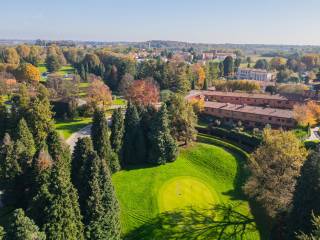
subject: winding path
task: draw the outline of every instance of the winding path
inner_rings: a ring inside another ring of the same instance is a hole
[[[73,152],[73,150],[79,138],[88,137],[90,136],[91,132],[91,124],[88,125],[80,130],[72,134],[66,141],[66,142],[70,147],[71,152]]]
[[[320,140],[319,129],[319,127],[315,127],[315,128],[310,129],[310,134],[309,138],[308,138],[305,140],[311,141]]]

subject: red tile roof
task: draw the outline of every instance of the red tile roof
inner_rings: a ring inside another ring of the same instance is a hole
[[[274,108],[262,107],[253,106],[245,105],[240,105],[227,103],[213,102],[207,102],[209,101],[205,102],[205,107],[208,108],[212,108],[225,110],[237,112],[249,113],[253,114],[270,116],[284,118],[293,118],[293,112],[290,110],[278,109]]]

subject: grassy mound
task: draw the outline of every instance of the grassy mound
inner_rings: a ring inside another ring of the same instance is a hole
[[[129,239],[158,239],[154,233],[155,228],[160,228],[165,231],[169,229],[171,224],[165,229],[161,226],[152,223],[159,222],[159,214],[165,211],[171,212],[188,206],[206,207],[211,204],[230,203],[237,207],[238,211],[246,215],[250,215],[250,208],[241,191],[241,186],[246,176],[241,169],[241,165],[245,160],[243,154],[238,154],[232,153],[224,148],[202,143],[198,143],[193,146],[186,149],[182,149],[180,155],[176,161],[172,163],[160,166],[150,166],[146,165],[124,170],[117,173],[113,176],[113,180],[121,209],[121,218],[123,234]],[[249,239],[260,239],[259,235],[255,231]],[[170,221],[180,221],[176,215],[170,216]],[[159,231],[159,239],[164,236],[164,232]],[[153,231],[153,235],[147,235]],[[163,223],[164,219],[161,219],[160,222]],[[168,215],[164,220],[168,220]]]

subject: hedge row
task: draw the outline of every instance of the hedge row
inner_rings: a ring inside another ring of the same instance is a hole
[[[216,145],[227,149],[241,156],[242,158],[247,159],[249,155],[248,153],[239,147],[227,142],[221,140],[214,137],[213,136],[199,133],[197,137],[197,141],[199,142]]]
[[[257,148],[260,144],[261,143],[261,139],[257,137],[251,135],[233,130],[223,129],[225,128],[213,127],[209,128],[197,127],[198,132],[205,134],[209,134],[217,137],[230,140],[244,145],[248,146],[252,149],[253,149]]]

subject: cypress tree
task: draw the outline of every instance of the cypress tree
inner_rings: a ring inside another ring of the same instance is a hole
[[[42,223],[42,227],[46,234],[48,240],[69,240],[84,239],[83,230],[83,226],[81,221],[82,217],[80,212],[77,192],[71,183],[70,170],[70,151],[61,141],[57,133],[55,132],[50,132],[48,136],[48,150],[53,163],[49,172],[48,177],[42,177],[43,182],[34,201],[43,204],[38,204],[38,208],[37,210],[43,212],[40,221]],[[41,206],[45,207],[42,209],[39,207]],[[45,168],[44,173],[47,171]]]
[[[49,182],[50,176],[52,171],[53,161],[46,148],[42,148],[37,154],[37,156],[34,160],[32,166],[32,177],[33,185],[31,186],[30,193],[32,199],[29,204],[27,211],[28,213],[36,223],[41,228],[45,222],[46,212],[45,214],[44,210],[49,203],[50,196],[49,187]]]
[[[93,144],[94,149],[98,154],[100,158],[106,162],[112,172],[117,172],[120,168],[119,160],[117,154],[114,153],[111,148],[108,130],[107,121],[104,112],[96,109],[94,113],[92,126],[91,129],[91,137]]]
[[[11,139],[10,134],[6,133],[1,146],[0,151],[0,170],[1,188],[6,190],[5,191],[4,200],[6,202],[10,202],[12,203],[16,201],[16,197],[17,180],[21,173],[21,168],[18,162],[16,153],[15,152],[14,143]]]
[[[125,128],[123,144],[123,164],[137,163],[145,161],[146,152],[145,145],[145,140],[143,134],[142,128],[141,127],[139,115],[136,106],[129,102],[128,105],[125,117]]]
[[[45,240],[46,238],[45,234],[39,230],[38,226],[31,219],[27,217],[22,209],[16,209],[13,213],[12,219],[8,231],[6,235],[6,238],[12,240]]]
[[[113,149],[118,155],[120,158],[121,154],[121,151],[123,142],[124,126],[124,120],[121,108],[118,108],[113,112],[112,117],[111,134],[110,139],[111,145]]]
[[[307,159],[301,169],[301,174],[297,182],[296,190],[294,194],[291,213],[289,215],[289,229],[290,235],[288,239],[293,239],[295,234],[301,231],[307,234],[311,233],[312,229],[312,211],[316,216],[320,214],[320,156],[320,152],[312,152]]]
[[[208,90],[208,83],[207,76],[204,80],[204,83],[203,90]]]
[[[84,138],[80,138],[76,143],[72,157],[72,170],[71,172],[72,182],[78,191],[80,208],[83,215],[85,211],[85,203],[87,199],[88,195],[88,191],[87,187],[89,179],[90,170],[91,164],[91,157],[93,153],[93,148],[92,143],[90,138],[86,137]]]
[[[168,162],[174,161],[177,156],[178,152],[178,148],[176,143],[172,136],[171,136],[168,124],[168,117],[166,105],[164,104],[161,108],[157,115],[156,120],[153,125],[152,131],[150,133],[149,137],[151,144],[149,151],[148,158],[151,162],[159,164],[164,164]]]
[[[53,124],[52,120],[53,114],[51,110],[51,106],[48,98],[47,97],[39,98],[41,97],[36,97],[31,103],[27,113],[27,117],[26,119],[28,123],[28,127],[29,125],[31,130],[32,129],[35,142],[38,149],[38,150],[42,148],[45,144],[45,141],[49,131],[53,128]]]
[[[19,122],[17,127],[16,136],[15,149],[19,166],[20,164],[22,174],[17,178],[17,188],[16,190],[18,198],[17,200],[20,204],[19,205],[24,208],[27,204],[30,199],[30,195],[28,189],[30,189],[33,183],[32,178],[32,164],[33,158],[36,152],[36,149],[32,133],[30,131],[23,117]]]
[[[89,185],[89,197],[87,201],[87,211],[85,215],[86,231],[86,238],[89,239],[103,240],[105,239],[112,240],[116,240],[120,239],[121,230],[120,229],[119,206],[118,202],[116,198],[112,184],[109,170],[104,161],[103,162],[96,153],[92,160],[91,172],[90,176]]]
[[[15,144],[17,154],[19,158],[19,162],[21,167],[24,172],[28,169],[27,168],[31,166],[32,159],[36,151],[35,143],[33,137],[32,133],[30,131],[24,118],[22,118],[19,122],[17,127],[16,138],[16,146]]]
[[[8,128],[7,130],[9,123],[8,125],[8,120],[9,116],[7,115],[9,115],[7,109],[4,104],[0,103],[0,139],[4,139],[3,138],[5,134],[8,130]]]

